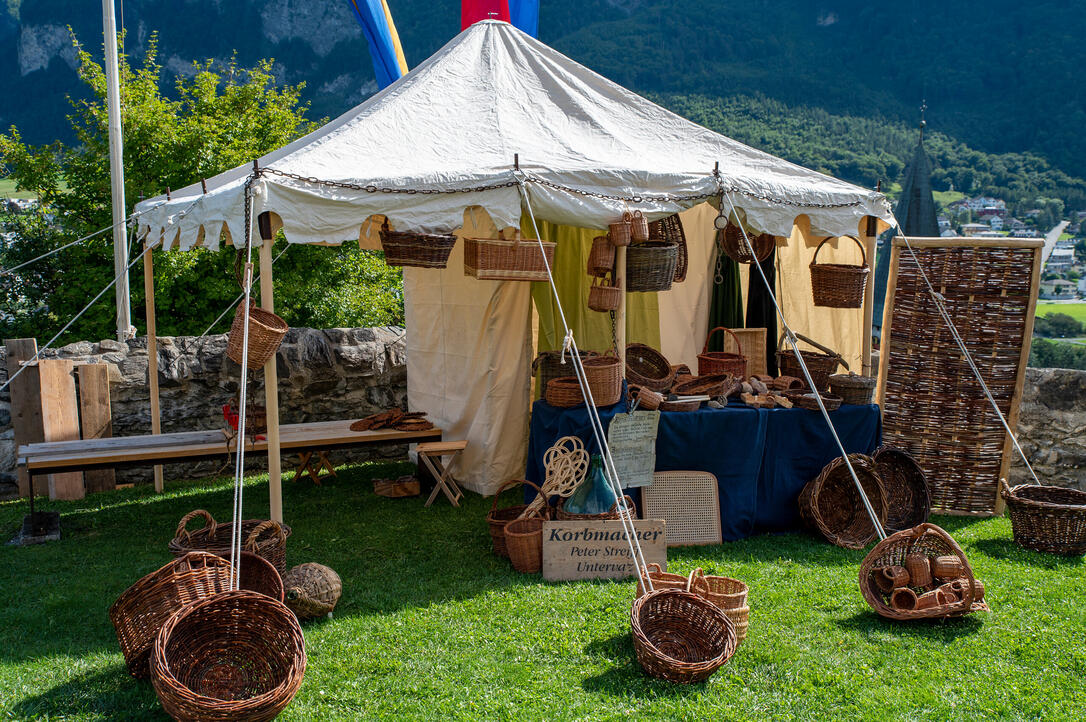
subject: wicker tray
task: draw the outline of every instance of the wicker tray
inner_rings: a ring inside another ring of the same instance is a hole
[[[1007,504],[1011,521],[1014,541],[1021,546],[1032,550],[1064,555],[1086,555],[1086,492],[1068,488],[1034,485],[1019,485],[1011,488],[1005,480],[1001,480],[1001,493]]]
[[[820,411],[818,403],[813,392],[804,390],[784,392],[783,395],[792,402],[793,406],[813,411]],[[820,394],[823,404],[828,412],[834,411],[841,407],[842,401],[840,397],[825,393]]]
[[[443,269],[447,267],[447,262],[457,238],[450,234],[431,234],[391,231],[387,218],[381,224],[380,239],[386,263],[391,266],[404,266]]]
[[[671,392],[679,396],[692,396],[701,395],[718,396],[725,395],[733,387],[734,379],[730,374],[721,373],[692,377],[679,383],[675,383],[671,388]]]
[[[658,351],[647,345],[639,343],[633,343],[626,346],[626,378],[631,383],[658,392],[663,392],[670,388],[674,381],[675,374],[666,358]]]

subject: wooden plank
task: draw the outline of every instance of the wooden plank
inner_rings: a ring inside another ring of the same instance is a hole
[[[283,523],[280,434],[276,356],[274,354],[263,368],[265,387],[265,403],[267,415],[267,430],[269,485],[269,506],[271,519]],[[259,249],[261,308],[274,313],[274,291],[272,271],[272,252],[273,240],[263,238]]]
[[[144,281],[147,334],[148,378],[152,435],[161,434],[161,418],[158,374],[157,331],[153,261],[153,244],[146,244],[144,254]],[[160,494],[164,489],[163,467],[157,464],[153,470],[155,492]]]
[[[874,285],[874,279],[869,277],[865,289],[863,303],[863,322],[862,327],[864,334],[862,346],[862,375],[871,376],[871,364],[873,329]],[[869,267],[874,268],[876,255],[877,227],[877,220],[869,215],[865,220],[865,232],[861,237],[861,241]]]
[[[78,449],[89,454],[104,453],[121,449],[133,449],[159,447],[182,446],[191,444],[218,441],[223,438],[221,429],[211,431],[175,432],[158,436],[149,435],[141,436],[115,437],[104,439],[85,440],[78,443]],[[70,453],[76,445],[69,441],[62,442],[38,443],[18,448],[20,458],[27,453],[34,455],[46,455],[52,453]]]
[[[900,261],[901,247],[895,246],[891,250],[891,258],[884,304],[884,312],[881,329],[879,357],[879,365],[875,399],[880,408],[880,415],[883,404],[890,349],[894,298]]]
[[[38,363],[41,392],[41,407],[43,436],[46,441],[79,440],[78,406],[72,361],[56,359],[41,359]],[[50,499],[82,499],[85,495],[83,474],[79,471],[51,474],[48,481]]]
[[[15,374],[24,364],[35,357],[37,353],[36,339],[31,338],[5,340],[7,374],[11,381],[9,385],[11,404],[11,415],[16,446],[38,443],[44,441],[41,416],[40,393],[40,383],[36,365],[26,369],[15,378]],[[25,468],[17,467],[18,489],[20,496],[27,496],[29,488],[29,475]]]
[[[943,247],[948,248],[962,247],[969,248],[1000,247],[1013,248],[1042,248],[1046,242],[1041,238],[1018,238],[1006,237],[996,238],[974,237],[920,237],[916,238],[908,237],[909,244],[915,248]],[[893,246],[898,247],[905,247],[905,239],[897,235],[893,240]]]
[[[629,544],[622,522],[618,520],[602,521],[546,521],[543,530],[543,578],[550,581],[608,578],[618,579],[636,576],[636,568],[631,557]],[[656,563],[666,569],[667,553],[665,523],[662,519],[634,520],[633,524],[646,563]]]
[[[81,439],[85,440],[112,437],[112,427],[108,363],[82,364],[76,367],[79,395]],[[90,470],[84,473],[86,492],[91,493],[113,489],[116,485],[115,473],[112,468]]]

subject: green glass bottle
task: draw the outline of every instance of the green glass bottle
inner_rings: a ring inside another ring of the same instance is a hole
[[[575,514],[603,514],[611,511],[617,500],[613,490],[605,475],[601,455],[592,455],[589,471],[585,479],[565,503],[564,508],[567,512]]]

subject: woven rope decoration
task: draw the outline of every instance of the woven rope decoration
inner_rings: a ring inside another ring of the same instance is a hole
[[[551,496],[569,498],[584,479],[589,467],[590,458],[581,439],[574,436],[561,437],[544,455],[545,477],[541,492],[526,507],[519,518],[536,516],[543,510]]]

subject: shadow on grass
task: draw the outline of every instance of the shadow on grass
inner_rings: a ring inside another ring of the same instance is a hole
[[[706,683],[683,685],[654,678],[646,674],[637,661],[631,637],[628,632],[592,642],[585,646],[585,654],[609,663],[609,669],[599,674],[588,677],[582,683],[582,688],[588,692],[601,693],[616,697],[630,697],[651,698],[672,697],[679,698],[702,694]]]
[[[8,713],[15,718],[29,719],[62,718],[93,715],[106,719],[169,719],[159,704],[150,681],[138,681],[129,676],[121,665],[113,665],[109,669],[78,675],[67,681],[29,697],[25,697],[7,709]]]
[[[986,613],[980,612],[961,617],[940,620],[936,619],[924,620],[901,621],[886,619],[869,609],[857,613],[847,618],[835,620],[836,625],[846,631],[872,632],[879,631],[903,637],[915,637],[947,642],[961,637],[973,635],[981,631]]]
[[[1051,570],[1083,566],[1086,560],[1083,556],[1063,556],[1029,550],[1019,546],[1009,539],[1003,538],[995,538],[974,541],[972,545],[988,556],[1010,562],[1018,562],[1035,567],[1040,567]]]

